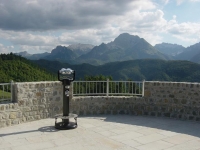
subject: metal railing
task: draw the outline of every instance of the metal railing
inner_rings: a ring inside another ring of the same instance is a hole
[[[12,87],[13,81],[10,82],[12,83],[0,83],[0,103],[7,102],[12,102],[12,91],[13,91]]]
[[[108,81],[76,81],[72,82],[73,84],[73,96],[113,96],[143,96],[144,94],[144,81],[112,81],[106,80]]]

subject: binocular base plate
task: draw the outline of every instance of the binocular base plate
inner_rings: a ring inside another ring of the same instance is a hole
[[[63,122],[57,122],[59,123],[55,123],[55,128],[61,130],[66,130],[78,128],[76,127],[78,126],[77,123],[71,122],[67,123]]]
[[[61,130],[66,130],[73,129],[77,128],[78,124],[77,126],[77,119],[78,115],[69,113],[69,114],[68,116],[58,115],[55,116],[55,128]],[[69,120],[70,118],[74,118],[75,122],[70,122]],[[62,122],[57,122],[58,117],[59,118],[62,119]]]

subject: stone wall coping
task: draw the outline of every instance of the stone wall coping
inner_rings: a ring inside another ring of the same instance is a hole
[[[59,81],[39,81],[37,82],[15,82],[15,84],[35,84],[48,83],[62,83]]]
[[[142,97],[134,96],[73,96],[73,99],[88,98],[140,98]]]
[[[178,84],[200,84],[199,82],[178,82],[164,81],[145,81],[145,83],[165,83]]]

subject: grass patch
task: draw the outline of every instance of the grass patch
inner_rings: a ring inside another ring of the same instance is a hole
[[[7,92],[0,90],[0,102],[2,102],[6,100],[6,101],[11,99],[11,93],[9,92]]]

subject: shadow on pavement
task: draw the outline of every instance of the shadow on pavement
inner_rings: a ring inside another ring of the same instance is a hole
[[[17,132],[2,134],[0,134],[0,137],[12,135],[22,134],[36,132],[40,131],[41,132],[55,132],[60,131],[54,128],[56,127],[52,126],[44,126],[46,127],[42,127],[37,130],[33,130],[25,131]]]
[[[115,122],[121,124],[125,124],[139,126],[151,128],[158,129],[165,131],[169,131],[179,133],[185,134],[198,137],[200,138],[200,129],[199,131],[200,126],[200,122],[196,121],[181,120],[170,118],[159,117],[143,116],[125,115],[98,115],[94,116],[82,116],[79,118],[89,117],[103,120],[106,122]]]

